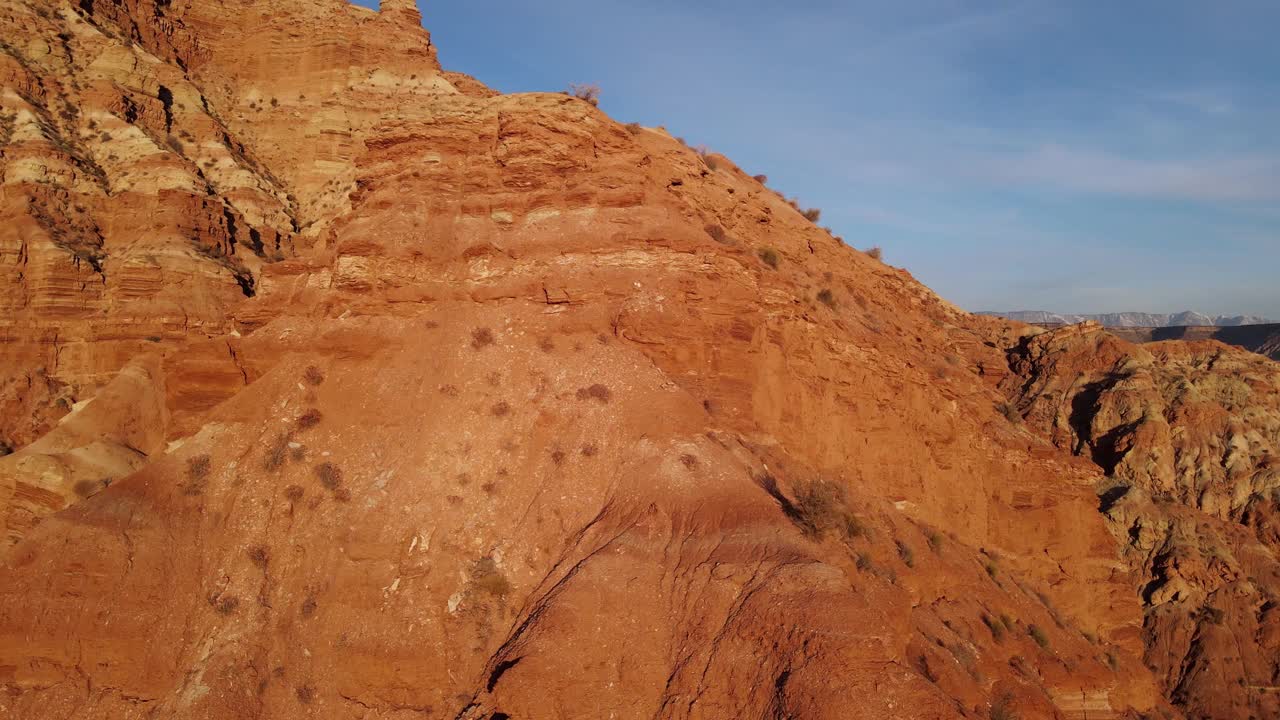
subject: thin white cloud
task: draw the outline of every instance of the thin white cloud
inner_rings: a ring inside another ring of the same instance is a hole
[[[1206,89],[1183,89],[1150,93],[1146,96],[1155,103],[1162,105],[1169,105],[1185,109],[1189,109],[1204,115],[1218,116],[1231,115],[1237,112],[1237,107],[1234,101],[1224,93]]]
[[[1274,157],[1242,155],[1172,160],[1145,160],[1097,149],[1047,144],[1009,156],[996,156],[979,159],[972,168],[989,179],[1009,183],[1028,183],[1079,192],[1141,197],[1172,198],[1208,202],[1231,201],[1264,201],[1280,199],[1280,160]]]

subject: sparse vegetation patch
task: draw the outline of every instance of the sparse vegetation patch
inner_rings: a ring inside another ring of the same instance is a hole
[[[283,433],[278,434],[269,446],[264,456],[263,465],[265,470],[272,471],[277,470],[284,465],[291,440],[291,436],[287,433]]]
[[[774,269],[777,269],[779,262],[779,257],[777,252],[773,248],[769,248],[762,248],[757,251],[758,256],[765,264]]]
[[[842,485],[826,480],[815,480],[800,485],[796,492],[796,499],[793,506],[793,519],[805,534],[814,538],[821,538],[831,531],[838,532],[843,538],[848,539],[862,536],[865,531],[859,519],[847,506],[847,494]]]
[[[480,349],[490,345],[494,344],[495,340],[493,333],[489,328],[479,328],[472,331],[472,340],[471,344],[474,349]]]
[[[185,482],[182,487],[183,493],[188,496],[199,495],[203,490],[208,477],[211,471],[211,460],[209,455],[203,454],[186,459]]]
[[[469,585],[471,589],[480,594],[499,599],[503,599],[511,592],[512,586],[493,558],[487,556],[479,559],[472,564],[469,573]]]
[[[612,394],[608,387],[598,383],[585,388],[580,388],[576,393],[577,400],[594,400],[606,405],[610,401]]]
[[[343,480],[343,475],[341,470],[338,466],[331,462],[324,462],[314,467],[313,472],[316,477],[325,488],[331,491],[336,491],[341,487]]]
[[[301,430],[307,430],[315,427],[320,424],[323,418],[321,412],[315,408],[310,408],[303,414],[296,419],[295,424]]]
[[[1042,648],[1048,648],[1050,642],[1047,634],[1038,626],[1034,624],[1029,626],[1027,631],[1029,636]]]
[[[1005,635],[1005,627],[1001,622],[984,613],[981,617],[983,623],[989,630],[993,638],[997,642],[1002,642]]]
[[[313,365],[307,367],[304,373],[304,378],[307,383],[313,386],[319,386],[324,382],[325,377],[322,371],[317,367]]]
[[[570,84],[567,94],[578,99],[584,100],[594,106],[598,106],[601,93],[600,86],[593,84],[575,84]]]
[[[914,568],[914,552],[906,543],[898,539],[895,543],[900,558],[907,567]]]

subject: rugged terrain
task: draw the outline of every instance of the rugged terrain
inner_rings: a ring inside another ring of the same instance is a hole
[[[1135,343],[1157,342],[1171,340],[1216,340],[1229,345],[1234,345],[1270,358],[1274,360],[1280,360],[1280,324],[1259,324],[1233,327],[1213,327],[1193,326],[1145,328],[1108,328],[1108,332]]]
[[[1235,327],[1266,324],[1271,321],[1261,317],[1245,315],[1233,316],[1222,315],[1212,316],[1193,311],[1165,314],[1138,312],[1128,312],[1097,314],[1064,314],[1042,311],[1014,311],[1010,312],[985,312],[980,314],[1001,317],[1026,323],[1042,325],[1051,324],[1077,324],[1083,322],[1096,322],[1111,328]]]
[[[727,158],[689,149],[661,129],[620,124],[586,101],[557,93],[499,96],[469,77],[442,70],[412,2],[385,2],[379,13],[328,0],[249,0],[233,4],[89,0],[75,5],[23,1],[0,8],[3,133],[0,137],[0,274],[4,274],[3,439],[15,452],[0,459],[0,716],[19,718],[495,718],[582,717],[1006,718],[1275,717],[1280,695],[1275,452],[1280,414],[1276,363],[1216,343],[1132,345],[1089,326],[1050,331],[960,312],[900,271],[839,241]]]

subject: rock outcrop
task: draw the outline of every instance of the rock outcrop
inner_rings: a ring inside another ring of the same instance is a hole
[[[1269,487],[1260,440],[1273,427],[1251,416],[1229,469],[1151,471],[1162,457],[1118,456],[1108,412],[1092,411],[1088,434],[1050,421],[1048,408],[1107,353],[1059,365],[1035,343],[1091,343],[1092,328],[1048,336],[955,309],[901,271],[843,244],[723,156],[696,153],[660,129],[618,124],[589,103],[560,94],[498,95],[468,76],[442,71],[409,2],[386,2],[378,13],[333,0],[247,0],[237,3],[120,1],[52,5],[30,2],[0,10],[12,70],[1,96],[17,127],[2,146],[6,221],[0,239],[8,302],[3,431],[14,452],[0,459],[0,716],[44,718],[452,717],[1136,718],[1180,713],[1168,700],[1212,718],[1267,707],[1260,691],[1216,693],[1195,653],[1224,650],[1228,629],[1252,632],[1238,660],[1260,687],[1276,635],[1273,570],[1261,553],[1276,542],[1273,506],[1238,496]],[[1220,346],[1213,361],[1145,353],[1159,378],[1182,374],[1217,402],[1234,391],[1216,369],[1247,361]],[[1175,550],[1204,514],[1237,559],[1217,565]],[[1225,414],[1275,402],[1260,385]],[[1199,629],[1206,606],[1223,612],[1222,633]],[[1154,628],[1157,594],[1169,629]],[[1152,501],[1165,482],[1184,489]],[[1137,350],[1113,338],[1115,357]]]
[[[1280,605],[1280,564],[1277,560],[1280,487],[1280,364],[1215,342],[1160,342],[1138,347],[1115,337],[1093,323],[1025,334],[1009,351],[1014,374],[1004,383],[1018,414],[1062,449],[1093,459],[1109,478],[1099,486],[1102,510],[1124,548],[1128,564],[1140,572],[1134,590],[1144,601],[1146,661],[1159,675],[1170,697],[1195,717],[1240,718],[1280,715]]]

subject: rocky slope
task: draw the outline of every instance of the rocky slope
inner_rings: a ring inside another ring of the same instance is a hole
[[[1107,327],[1122,328],[1208,327],[1233,327],[1266,324],[1271,321],[1255,316],[1211,316],[1192,311],[1169,314],[1161,314],[1130,312],[1098,314],[1064,314],[1041,311],[1012,311],[1008,312],[985,312],[980,314],[1005,318],[1031,324],[1058,324],[1065,325],[1086,322],[1096,322]]]
[[[1120,340],[1093,323],[1052,330],[1027,332],[1008,345],[1014,375],[1003,383],[1017,414],[1063,449],[1092,459],[1109,478],[1100,487],[1101,509],[1124,548],[1129,565],[1140,572],[1133,589],[1144,601],[1146,661],[1158,674],[1171,699],[1195,717],[1273,717],[1280,713],[1280,604],[1280,564],[1275,557],[1280,530],[1280,364],[1213,342],[1159,342],[1140,347]]]
[[[1268,389],[1229,390],[1220,371],[1246,361],[1224,349],[1211,362],[1153,355],[1151,365],[1239,399],[1204,426],[1204,444],[1248,419],[1229,472],[1213,470],[1158,503],[1143,479],[1070,442],[1034,408],[1052,397],[1026,388],[1093,371],[1101,355],[1058,366],[1031,351],[1033,329],[961,313],[899,271],[840,243],[723,156],[697,154],[661,130],[616,123],[587,102],[558,94],[498,96],[470,78],[441,70],[411,2],[386,2],[379,14],[329,0],[249,0],[235,4],[129,1],[15,5],[0,10],[6,53],[23,72],[5,80],[3,100],[27,130],[2,146],[8,235],[0,235],[12,304],[6,437],[16,451],[1,459],[0,716],[29,718],[456,717],[1129,718],[1266,711],[1275,636],[1272,506],[1238,496],[1266,490]],[[139,141],[136,166],[102,165],[105,184],[29,171],[106,153],[101,135],[72,131],[102,95],[97,124]],[[1169,539],[1208,523],[1233,564],[1198,566]],[[77,119],[51,119],[66,151],[34,117],[61,96],[79,108]],[[68,200],[72,213],[44,224],[35,217],[43,193]],[[1165,625],[1155,622],[1152,582],[1230,595],[1159,594]],[[129,261],[151,251],[159,272],[143,294]],[[1241,667],[1252,685],[1215,690],[1210,675]],[[1221,634],[1197,624],[1206,607],[1222,612]],[[169,113],[194,139],[168,144]],[[1153,530],[1133,541],[1132,519]]]
[[[1274,360],[1280,360],[1280,324],[1259,324],[1234,327],[1197,327],[1193,326],[1179,327],[1143,328],[1109,328],[1108,332],[1132,342],[1142,343],[1172,340],[1213,340],[1243,348],[1252,352],[1269,357]]]

